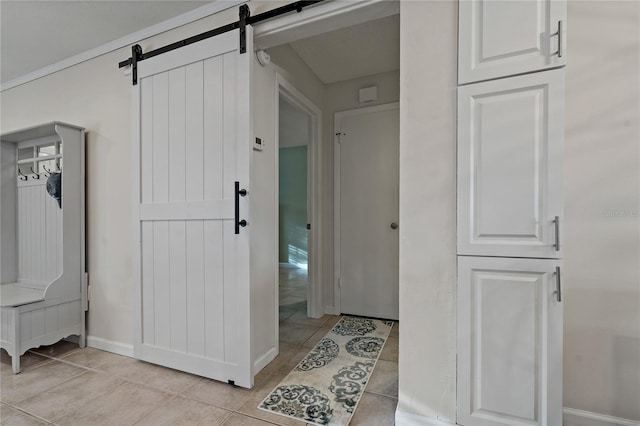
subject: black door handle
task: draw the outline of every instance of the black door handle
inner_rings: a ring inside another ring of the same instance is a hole
[[[239,234],[240,230],[240,227],[246,227],[248,223],[245,219],[239,220],[240,213],[240,205],[239,200],[240,196],[245,197],[247,193],[246,189],[240,189],[240,184],[237,180],[235,183],[235,234]]]

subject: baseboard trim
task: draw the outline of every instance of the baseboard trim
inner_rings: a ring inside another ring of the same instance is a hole
[[[438,419],[407,412],[397,409],[395,415],[395,426],[456,426],[456,424],[445,421]]]
[[[565,407],[563,410],[563,425],[566,426],[640,426],[640,422],[606,415],[582,410],[574,409]]]
[[[256,374],[269,364],[277,355],[277,351],[276,348],[272,348],[266,353],[257,360],[254,363],[254,375]]]
[[[335,306],[330,306],[326,305],[325,308],[325,314],[334,315],[339,315],[342,313],[336,309]]]
[[[125,356],[134,358],[134,350],[133,345],[126,344],[109,340],[102,338],[94,336],[87,336],[87,346],[97,349],[106,351]]]
[[[587,411],[569,408],[564,407],[563,410],[563,426],[640,426],[640,422]],[[395,426],[454,426],[455,424],[432,418],[402,411],[397,409],[395,415]]]

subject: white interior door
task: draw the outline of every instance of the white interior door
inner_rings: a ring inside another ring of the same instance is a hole
[[[335,117],[336,139],[336,268],[340,309],[342,313],[392,319],[398,319],[399,312],[398,285],[399,264],[398,251],[399,246],[398,235],[399,171],[399,103],[392,103],[379,106],[337,113]]]
[[[235,181],[249,191],[251,121],[250,106],[252,31],[247,27],[247,54],[239,54],[239,31],[233,31],[139,62],[139,84],[134,86],[135,170],[135,230],[137,264],[135,354],[136,358],[246,387],[253,386],[251,354],[249,251],[249,228],[240,228],[240,234],[235,234]],[[241,217],[249,219],[249,197],[239,197]]]
[[[458,261],[458,323],[457,344],[458,348],[457,423],[464,426],[562,425],[562,358],[563,309],[559,287],[561,261],[548,259],[519,259],[459,256]]]
[[[562,66],[566,64],[566,54],[564,33],[566,24],[566,1],[550,0],[465,0],[459,2],[459,84],[462,84]]]
[[[519,257],[562,258],[563,202],[564,70],[552,70],[532,74],[463,86],[458,89],[458,254]]]

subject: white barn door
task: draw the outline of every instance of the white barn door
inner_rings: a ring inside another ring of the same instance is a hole
[[[240,219],[249,217],[249,198],[236,196],[235,182],[239,182],[241,188],[249,189],[251,122],[250,109],[252,30],[247,26],[247,53],[239,54],[239,31],[235,30],[146,60],[138,64],[139,83],[134,88],[134,200],[136,251],[135,296],[135,356],[140,359],[245,387],[253,386],[251,354],[249,247],[249,227],[241,228],[236,235],[235,198],[239,199]]]

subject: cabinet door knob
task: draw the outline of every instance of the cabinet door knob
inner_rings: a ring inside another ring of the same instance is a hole
[[[398,228],[398,224],[394,222],[392,222],[390,226],[392,230],[393,228],[394,230]]]

